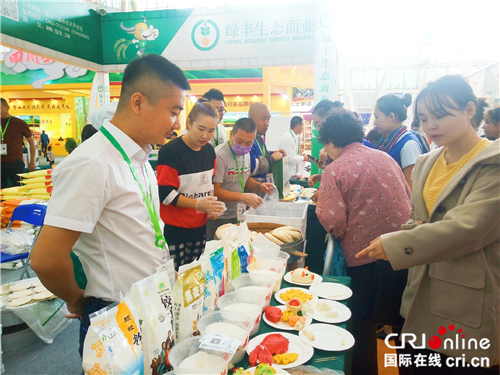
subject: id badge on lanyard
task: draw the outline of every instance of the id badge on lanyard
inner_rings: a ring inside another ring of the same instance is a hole
[[[241,222],[244,220],[243,214],[245,213],[246,209],[246,204],[240,202],[240,203],[237,204],[237,219],[240,223]]]
[[[9,118],[4,129],[2,129],[1,134],[0,155],[1,154],[2,156],[7,155],[7,145],[8,144],[4,143],[4,137],[11,120],[11,116],[9,116]]]
[[[271,184],[275,186],[274,181],[273,173],[269,173],[267,174],[266,175],[266,182]]]

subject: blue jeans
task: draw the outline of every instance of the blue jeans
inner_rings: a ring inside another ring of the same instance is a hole
[[[83,359],[83,350],[85,338],[89,328],[90,324],[90,320],[89,315],[102,309],[108,306],[114,302],[112,302],[103,300],[99,298],[93,297],[87,297],[85,301],[84,311],[82,315],[80,331],[80,342],[79,353]]]

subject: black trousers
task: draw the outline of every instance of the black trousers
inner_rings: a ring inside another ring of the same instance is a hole
[[[44,157],[47,157],[47,151],[48,143],[42,143],[41,147],[41,151],[42,151]]]
[[[352,329],[352,333],[355,339],[355,344],[353,348],[352,363],[352,375],[378,375],[377,352],[376,323],[370,319],[372,308],[369,296],[376,263],[370,263],[365,265],[347,268],[347,275],[351,277],[351,288],[353,292],[351,299],[351,309],[352,315],[351,319]]]
[[[7,180],[9,179],[13,186],[19,186],[21,177],[17,175],[25,172],[25,165],[23,160],[19,160],[13,162],[5,163],[1,162],[1,189],[7,188],[8,184]]]

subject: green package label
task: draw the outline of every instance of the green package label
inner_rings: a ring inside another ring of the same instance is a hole
[[[232,252],[231,259],[231,279],[233,280],[237,278],[241,275],[241,269],[240,260],[238,252],[238,249],[234,249]]]

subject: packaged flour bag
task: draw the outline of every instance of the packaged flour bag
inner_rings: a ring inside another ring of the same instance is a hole
[[[231,281],[237,278],[243,273],[247,273],[246,268],[248,265],[248,260],[251,250],[251,234],[246,223],[242,223],[238,226],[229,227],[223,240],[224,256],[226,257],[228,266],[228,273],[227,288],[226,292],[233,290]]]
[[[218,297],[224,295],[225,291],[225,284],[227,276],[226,264],[223,251],[223,247],[221,246],[215,251],[210,254],[210,259],[212,266],[216,284],[218,293]]]
[[[90,315],[91,326],[89,330],[93,329],[101,339],[108,359],[111,370],[111,374],[115,375],[120,374],[140,375],[144,374],[143,355],[141,345],[141,337],[137,312],[134,305],[128,296],[123,301],[116,305],[112,305],[95,313]]]
[[[111,368],[103,342],[99,336],[92,327],[89,327],[84,343],[82,365],[85,375],[104,374],[112,374]]]
[[[167,271],[160,271],[132,285],[130,297],[137,309],[138,313],[142,337],[142,347],[144,358],[144,374],[149,375],[161,375],[174,369],[168,359],[169,353],[175,342],[174,337],[173,294]]]
[[[218,299],[220,294],[224,264],[223,247],[217,248],[218,245],[220,245],[220,241],[211,241],[206,244],[204,252],[200,258],[201,267],[205,277],[205,289],[203,305],[203,313],[214,311]]]
[[[192,263],[185,265],[179,267],[179,275],[174,287],[174,328],[176,341],[179,342],[186,338],[199,335],[198,322],[202,314],[205,288],[205,278],[199,261],[193,261]]]

